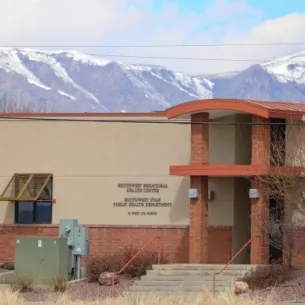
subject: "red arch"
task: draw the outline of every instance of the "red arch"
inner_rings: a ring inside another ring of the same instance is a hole
[[[270,118],[270,108],[266,105],[264,107],[263,103],[236,99],[207,99],[203,100],[197,100],[185,103],[180,104],[167,109],[166,114],[168,119],[179,117],[179,116],[199,112],[203,112],[209,110],[230,110],[244,112],[261,117],[266,118]]]

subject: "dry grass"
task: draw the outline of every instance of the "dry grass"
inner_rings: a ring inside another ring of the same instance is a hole
[[[202,296],[197,299],[183,299],[176,297],[149,297],[145,299],[136,298],[136,294],[134,297],[129,297],[110,298],[101,300],[89,301],[76,301],[74,302],[70,301],[67,295],[63,294],[59,296],[57,302],[51,302],[48,304],[57,305],[183,305],[187,304],[192,305],[203,305],[207,304],[212,305],[246,305],[267,304],[271,303],[267,300],[263,303],[255,299],[239,298],[233,295],[224,294],[219,296],[215,298],[209,293],[203,293]],[[22,298],[18,293],[8,289],[0,292],[0,305],[26,305],[25,301]]]
[[[29,291],[32,289],[33,279],[29,278],[18,277],[12,281],[10,285],[12,291],[16,291],[23,292]]]

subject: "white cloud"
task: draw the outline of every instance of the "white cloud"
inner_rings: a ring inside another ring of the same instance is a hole
[[[181,12],[176,5],[169,1],[164,1],[161,11],[153,9],[153,0],[113,0],[109,1],[89,0],[0,0],[0,45],[93,45],[111,44],[116,45],[191,44],[218,43],[248,43],[305,41],[305,14],[293,14],[264,22],[260,21],[262,16],[260,11],[248,5],[245,0],[216,0],[205,12],[189,13]],[[124,48],[116,49],[106,48],[96,49],[92,48],[80,49],[90,53],[150,56],[214,58],[246,59],[265,60],[292,52],[300,51],[302,47],[292,46],[280,46],[257,47],[190,48],[162,48],[158,49],[140,48]],[[119,58],[119,60],[164,65],[168,67],[192,73],[209,73],[240,69],[250,65],[252,63],[244,63],[211,61],[133,59]]]
[[[249,5],[243,0],[227,1],[229,0],[217,0],[219,1],[214,1],[208,9],[204,12],[205,18],[214,19],[219,19],[223,20],[235,18],[237,16],[248,14],[247,15],[258,17],[261,17],[262,13],[261,11],[253,8]]]
[[[35,0],[0,0],[0,7],[2,8],[0,12],[0,44],[34,45],[32,44],[41,45],[85,44],[99,44],[107,39],[112,35],[125,28],[127,31],[134,26],[139,26],[143,19],[141,10],[131,6],[126,8],[125,1],[121,0],[102,1],[98,0]]]

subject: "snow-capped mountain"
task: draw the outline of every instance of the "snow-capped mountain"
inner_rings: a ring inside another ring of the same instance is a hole
[[[30,104],[36,108],[41,108],[45,106],[60,112],[90,112],[145,111],[162,110],[176,104],[192,100],[217,97],[299,102],[305,102],[305,52],[295,54],[275,59],[259,65],[254,65],[243,71],[228,72],[227,74],[215,75],[190,76],[185,73],[172,71],[163,67],[108,61],[76,51],[49,51],[25,49],[0,48],[0,106],[8,102]]]
[[[301,52],[293,55],[277,58],[259,65],[254,65],[245,70],[238,73],[233,73],[225,77],[219,76],[209,79],[214,83],[213,92],[214,97],[222,97],[248,99],[252,99],[278,101],[299,102],[305,103],[305,52]]]
[[[277,58],[274,60],[267,62],[262,65],[265,70],[269,73],[275,75],[279,81],[285,83],[290,82],[294,82],[298,84],[305,84],[305,52],[301,52],[289,56],[281,57]]]
[[[1,48],[0,53],[0,93],[10,100],[21,100],[25,103],[41,106],[42,102],[58,111],[85,111],[89,112],[96,111],[147,111],[160,110],[185,101],[201,98],[211,98],[213,83],[201,77],[192,77],[184,73],[172,71],[163,67],[125,64],[120,62],[112,62],[74,51],[44,51],[38,50]]]

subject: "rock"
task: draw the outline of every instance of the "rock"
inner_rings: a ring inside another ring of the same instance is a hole
[[[109,272],[104,272],[99,276],[99,280],[98,280],[100,285],[107,286],[111,286],[112,284],[113,273]],[[118,278],[116,275],[114,278],[114,284],[117,284],[118,282]]]
[[[4,269],[4,264],[6,263],[0,263],[0,269]]]
[[[235,283],[234,288],[234,293],[238,295],[240,294],[247,293],[249,290],[249,286],[246,282],[240,281],[239,281]]]
[[[14,270],[14,263],[4,263],[3,266],[4,269],[9,270]]]

